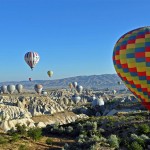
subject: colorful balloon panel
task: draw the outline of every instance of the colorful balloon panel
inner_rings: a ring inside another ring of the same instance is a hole
[[[113,55],[113,61],[115,69],[118,74],[123,81],[131,92],[139,98],[139,99],[146,108],[150,110],[150,27],[143,27],[131,31],[123,35],[117,42],[114,48]]]

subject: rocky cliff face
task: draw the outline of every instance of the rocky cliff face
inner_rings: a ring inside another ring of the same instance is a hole
[[[46,125],[58,123],[60,124],[64,124],[68,123],[73,122],[77,119],[81,118],[85,118],[88,116],[84,115],[77,115],[71,112],[67,112],[67,109],[72,106],[71,100],[68,100],[67,97],[63,96],[59,96],[56,93],[57,100],[53,100],[53,96],[46,97],[44,96],[33,96],[35,97],[27,96],[14,96],[16,97],[8,96],[1,96],[0,99],[0,127],[5,131],[7,131],[11,129],[11,128],[15,128],[15,125],[19,123],[19,124],[23,124],[27,126],[28,127],[36,127],[34,126],[41,127],[45,127]]]

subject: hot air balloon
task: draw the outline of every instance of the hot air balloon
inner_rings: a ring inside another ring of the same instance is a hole
[[[11,94],[13,94],[15,90],[16,90],[15,85],[8,85],[7,87],[7,91]]]
[[[18,93],[21,93],[23,89],[23,85],[19,84],[16,85],[16,91],[17,89]]]
[[[1,85],[1,90],[5,95],[7,92],[7,87],[8,86],[4,85],[2,87]]]
[[[47,73],[49,77],[52,77],[53,75],[53,71],[48,71]]]
[[[96,99],[96,97],[94,95],[92,98],[92,101]]]
[[[72,99],[76,104],[80,102],[79,101],[81,100],[81,97],[77,95],[73,95],[72,98]]]
[[[142,27],[137,29],[136,29],[129,32],[120,37],[120,38],[117,42],[114,48],[113,55],[113,60],[114,66],[118,75],[123,81],[128,88],[135,96],[139,98],[139,102],[140,100],[144,106],[149,110],[150,110],[150,27]]]
[[[29,78],[29,81],[32,81],[32,78]]]
[[[68,85],[71,90],[73,87],[72,83],[68,83],[70,84]]]
[[[41,94],[43,87],[42,85],[38,84],[37,83],[34,87],[35,91],[39,94]]]
[[[103,106],[105,104],[103,98],[98,98],[100,99],[96,99],[92,101],[92,105],[93,107],[98,106]]]
[[[48,93],[46,91],[42,91],[41,93],[42,95],[47,96]]]
[[[27,52],[24,57],[24,58],[26,62],[30,67],[32,69],[33,71],[33,69],[39,61],[40,59],[39,55],[37,54],[39,53],[33,52]]]
[[[77,85],[76,88],[77,92],[80,93],[83,91],[83,87],[81,85]]]
[[[73,82],[72,84],[74,88],[76,88],[78,84],[77,82]]]
[[[119,80],[118,85],[121,85],[121,82]]]

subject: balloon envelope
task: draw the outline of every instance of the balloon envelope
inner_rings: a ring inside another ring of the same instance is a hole
[[[40,58],[37,52],[27,52],[24,57],[24,58],[26,62],[30,67],[32,69],[35,67],[38,62],[39,62]]]
[[[47,73],[49,77],[52,77],[53,75],[53,71],[48,71]]]
[[[15,85],[9,85],[7,86],[7,90],[10,94],[14,93],[15,89],[16,91]]]
[[[150,27],[143,27],[131,31],[127,33],[120,37],[120,38],[117,42],[114,48],[113,55],[113,61],[116,71],[125,84],[132,93],[139,98],[139,99],[146,108],[150,110]]]
[[[77,85],[76,89],[78,93],[81,93],[83,91],[83,87],[79,85]]]
[[[76,88],[78,84],[77,82],[73,82],[72,84],[74,88]]]
[[[77,104],[81,99],[81,97],[77,95],[73,95],[72,98],[73,101]]]
[[[19,84],[16,85],[16,91],[17,89],[18,93],[21,93],[23,89],[23,85]]]
[[[44,94],[42,95],[47,96],[48,93],[46,91],[42,91],[41,94]]]
[[[73,87],[72,83],[68,83],[70,84],[68,85],[71,90]]]
[[[121,82],[118,82],[118,85],[121,85]]]
[[[7,87],[8,86],[4,85],[2,87],[1,85],[1,90],[5,95],[7,92]]]
[[[42,92],[43,86],[39,84],[36,84],[34,87],[35,91],[39,94]]]
[[[99,98],[101,99],[96,99],[92,101],[92,105],[93,107],[98,106],[103,106],[104,105],[104,101],[103,98]]]

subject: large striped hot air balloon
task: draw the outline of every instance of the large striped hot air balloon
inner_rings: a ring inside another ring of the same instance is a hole
[[[30,67],[32,70],[34,68],[39,61],[40,59],[40,55],[39,57],[38,53],[34,52],[27,52],[24,57],[24,58],[26,62]]]
[[[116,71],[125,84],[132,93],[137,96],[144,106],[149,110],[150,110],[150,27],[142,27],[137,29],[136,29],[129,32],[120,37],[120,38],[117,42],[114,48],[113,55],[113,61]]]

